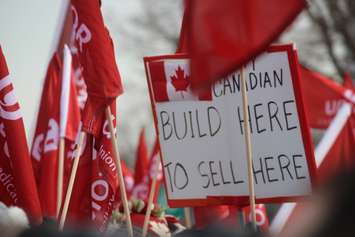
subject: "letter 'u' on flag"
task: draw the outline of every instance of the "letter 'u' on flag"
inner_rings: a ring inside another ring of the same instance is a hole
[[[181,32],[187,33],[187,48],[191,58],[191,67],[192,85],[193,89],[198,89],[210,85],[214,82],[231,73],[258,55],[268,47],[296,17],[301,12],[305,5],[304,0],[239,0],[188,0],[186,3],[187,22],[186,23],[187,30]]]
[[[164,59],[166,60],[157,61],[149,63],[149,72],[152,79],[152,84],[154,95],[156,102],[177,101],[192,101],[207,100],[207,101],[212,99],[211,90],[207,89],[197,94],[193,93],[191,87],[191,82],[189,62],[188,60],[176,59]]]

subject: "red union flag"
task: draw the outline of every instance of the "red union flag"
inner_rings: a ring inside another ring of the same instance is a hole
[[[257,204],[255,207],[256,220],[256,224],[260,230],[267,233],[269,230],[269,222],[267,214],[265,205],[263,204]],[[242,210],[243,214],[244,223],[250,223],[252,222],[251,209],[249,206],[248,207],[244,207]]]
[[[255,57],[267,48],[276,39],[301,11],[305,5],[305,0],[271,0],[266,2],[263,0],[223,0],[219,1],[211,0],[191,0],[187,2],[186,10],[187,16],[186,30],[187,38],[187,48],[192,60],[191,63],[192,87],[196,89],[210,85],[214,82],[231,73]]]
[[[109,129],[108,122],[106,119],[102,119],[103,122],[100,128],[100,134],[94,137],[94,153],[92,157],[91,168],[91,218],[97,228],[101,231],[105,229],[110,217],[111,217],[112,211],[115,206],[121,199],[120,194],[118,191],[119,186],[117,168],[115,158],[112,154],[114,154],[111,139],[111,135]],[[127,191],[131,190],[133,185],[133,179],[131,174],[124,161],[121,161],[122,170]],[[115,100],[111,107],[113,124],[116,128],[116,102]]]
[[[331,79],[319,73],[310,70],[304,67],[300,67],[301,71],[301,80],[302,94],[305,100],[305,105],[307,116],[309,123],[312,128],[316,128],[323,129],[327,128],[337,113],[338,110],[344,102],[346,97],[346,93],[351,92],[351,89],[338,84]]]
[[[29,155],[24,127],[19,105],[15,96],[14,89],[11,81],[4,56],[0,46],[0,158],[0,200],[8,205],[15,205],[23,208],[29,216],[32,223],[40,224],[42,220],[42,214],[33,172],[31,162]]]
[[[63,127],[63,135],[66,139],[65,162],[70,164],[66,165],[71,167],[71,159],[75,147],[74,142],[79,128],[80,118],[80,113],[77,100],[73,74],[71,70],[69,72],[68,88],[62,91],[62,63],[58,54],[54,54],[49,64],[46,75],[45,81],[43,87],[41,101],[37,120],[37,124],[31,151],[31,156],[41,203],[43,214],[48,217],[56,217],[57,193],[57,180],[59,143],[60,131],[60,122],[64,122]],[[61,92],[69,93],[68,101],[61,101]],[[67,109],[66,113],[61,113],[61,107]],[[64,107],[63,102],[69,105]],[[60,116],[66,114],[68,116]]]
[[[84,130],[95,135],[99,135],[99,130],[102,123],[102,115],[106,106],[111,105],[116,97],[123,93],[123,89],[119,72],[116,63],[114,53],[113,43],[108,31],[105,27],[102,15],[100,9],[100,0],[94,0],[88,1],[86,0],[72,0],[73,26],[72,40],[75,42],[72,46],[72,51],[77,51],[82,68],[84,77],[87,87],[88,99],[85,105],[83,116],[83,126]]]
[[[193,93],[191,89],[191,81],[189,65],[189,61],[185,59],[165,59],[163,60],[151,62],[148,64],[148,68],[152,82],[152,85],[154,93],[154,97],[157,102],[171,101],[188,100],[212,100],[211,91],[207,90],[198,94]]]

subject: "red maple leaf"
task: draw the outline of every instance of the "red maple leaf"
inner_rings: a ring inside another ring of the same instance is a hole
[[[189,88],[190,80],[190,76],[186,74],[185,76],[185,72],[179,65],[177,70],[175,70],[175,75],[171,76],[170,77],[172,81],[171,82],[177,92],[180,91],[180,92],[187,91],[188,86]]]

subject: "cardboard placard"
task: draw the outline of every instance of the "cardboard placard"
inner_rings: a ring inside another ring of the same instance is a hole
[[[238,71],[221,80],[209,89],[193,94],[189,86],[189,63],[188,56],[183,54],[144,58],[155,122],[161,150],[161,157],[169,206],[173,207],[182,206],[193,206],[213,204],[248,204],[248,188],[246,150],[244,134],[240,75]],[[298,81],[297,57],[292,45],[270,46],[269,50],[245,66],[245,74],[249,104],[248,109],[251,122],[251,138],[253,150],[253,168],[256,197],[257,202],[271,202],[292,201],[311,193],[315,167],[313,151],[307,126]]]

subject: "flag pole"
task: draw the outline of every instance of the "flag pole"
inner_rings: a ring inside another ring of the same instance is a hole
[[[63,181],[64,165],[64,161],[65,143],[65,139],[62,137],[60,137],[59,146],[58,165],[58,169],[57,188],[57,204],[56,215],[57,219],[59,219],[59,215],[62,202],[63,188]]]
[[[191,229],[192,228],[192,224],[191,211],[189,210],[192,210],[188,207],[185,207],[184,210],[185,224],[187,228],[187,229]]]
[[[147,210],[145,214],[144,222],[143,224],[142,237],[146,237],[147,235],[148,229],[148,225],[150,220],[150,216],[151,214],[153,201],[156,187],[157,178],[157,174],[159,171],[158,167],[159,163],[158,162],[154,162],[154,166],[156,166],[154,170],[156,171],[152,180],[152,183],[150,189],[149,198],[148,196]]]
[[[68,116],[68,112],[70,93],[71,70],[72,68],[72,58],[71,53],[69,47],[65,44],[63,48],[63,64],[61,88],[60,107],[60,135],[59,133],[60,138],[58,159],[58,163],[57,186],[57,205],[56,214],[57,220],[59,217],[60,209],[62,204],[63,188],[63,179],[64,165],[65,141],[66,131]]]
[[[111,139],[112,146],[115,154],[116,159],[115,159],[118,172],[118,178],[121,197],[121,200],[123,204],[125,216],[126,216],[126,221],[128,232],[129,237],[133,237],[133,231],[131,219],[130,212],[128,204],[127,196],[125,188],[125,185],[122,172],[121,162],[119,152],[117,146],[117,142],[116,138],[113,124],[112,119],[112,115],[111,111],[110,106],[107,106],[105,110],[106,118],[107,119],[110,131]]]
[[[241,79],[242,85],[242,97],[243,107],[244,129],[244,133],[246,145],[247,164],[248,172],[248,176],[249,196],[249,200],[251,211],[251,220],[254,230],[256,230],[256,222],[255,201],[255,196],[254,181],[252,163],[252,152],[251,137],[249,120],[248,105],[248,101],[246,87],[246,83],[244,75],[244,66],[242,66],[240,72]]]
[[[63,230],[64,225],[66,218],[70,200],[77,171],[81,153],[81,151],[84,139],[86,135],[86,132],[82,131],[81,130],[80,134],[78,146],[74,159],[74,163],[73,164],[69,182],[66,195],[64,202],[62,213],[60,220],[59,226],[59,230]]]

